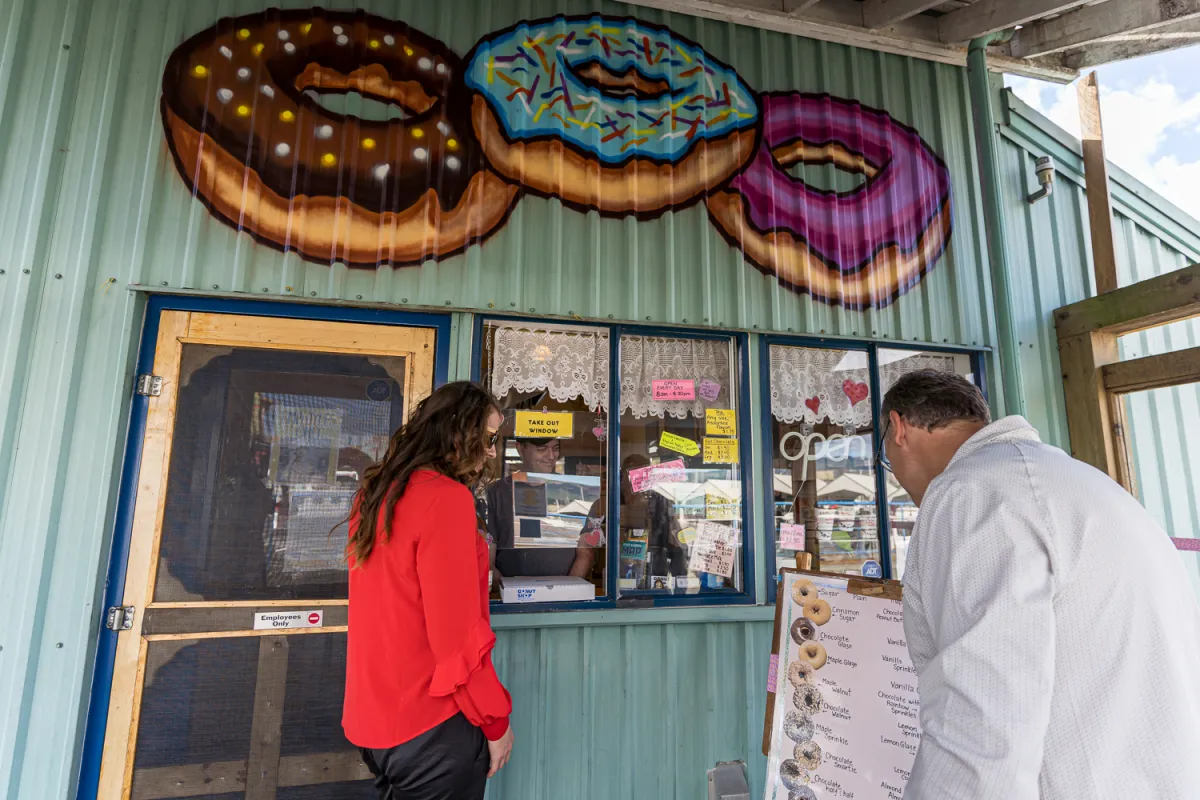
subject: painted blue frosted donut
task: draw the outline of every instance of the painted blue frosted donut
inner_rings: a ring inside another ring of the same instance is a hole
[[[688,203],[727,181],[748,163],[757,143],[760,113],[757,97],[735,72],[696,45],[665,28],[633,19],[591,15],[524,22],[481,40],[468,55],[464,79],[472,94],[472,121],[490,165],[502,175],[534,191],[608,213],[652,215]]]

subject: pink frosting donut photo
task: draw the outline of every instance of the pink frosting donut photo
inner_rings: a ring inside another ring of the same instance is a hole
[[[710,217],[730,242],[741,249],[746,259],[790,288],[848,308],[884,307],[917,284],[942,255],[951,236],[951,182],[948,168],[917,132],[884,112],[831,96],[788,92],[761,95],[763,133],[760,144],[749,165],[721,189],[706,198]],[[836,192],[815,188],[786,172],[797,164],[833,164],[843,171],[864,175],[865,183],[848,192]]]

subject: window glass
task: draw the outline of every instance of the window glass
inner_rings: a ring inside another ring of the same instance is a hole
[[[682,595],[743,589],[744,502],[743,497],[736,347],[734,339],[709,340],[626,335],[620,340],[620,529],[612,544],[619,547],[618,595]]]
[[[480,527],[487,531],[492,553],[492,597],[505,602],[553,602],[589,600],[606,595],[607,552],[604,529],[609,393],[609,334],[604,328],[497,321],[484,325],[482,377],[506,413],[492,470],[495,480],[480,494]]]
[[[795,565],[796,552],[806,551],[814,555],[814,570],[881,577],[876,480],[874,468],[874,432],[867,351],[774,346],[770,347],[770,369],[772,446],[772,491],[774,499],[775,569]]]
[[[970,357],[965,354],[945,353],[895,349],[879,349],[878,354],[881,392],[885,395],[900,377],[911,372],[929,369],[962,375],[973,383],[977,382],[972,370]],[[893,578],[902,579],[905,565],[908,546],[917,514],[917,507],[892,474],[886,472],[888,499],[889,534]]]

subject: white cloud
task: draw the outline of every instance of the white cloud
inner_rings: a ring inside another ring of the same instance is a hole
[[[1101,74],[1101,108],[1106,152],[1110,160],[1150,186],[1194,216],[1200,218],[1200,152],[1196,160],[1181,160],[1177,154],[1165,152],[1165,144],[1169,133],[1184,131],[1193,134],[1200,125],[1200,92],[1183,97],[1177,87],[1154,77],[1149,78],[1132,90],[1105,88]],[[1080,133],[1076,86],[1058,86],[1012,77],[1009,82],[1017,96],[1077,137]]]

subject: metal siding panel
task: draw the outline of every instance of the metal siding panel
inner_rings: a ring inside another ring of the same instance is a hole
[[[753,795],[762,793],[766,759],[760,753],[766,675],[771,639],[771,622],[749,622],[547,628],[500,631],[494,658],[499,674],[514,697],[515,759],[489,786],[489,799],[551,797],[561,800],[620,798],[634,800],[689,800],[706,795],[705,773],[719,761],[745,759]]]

